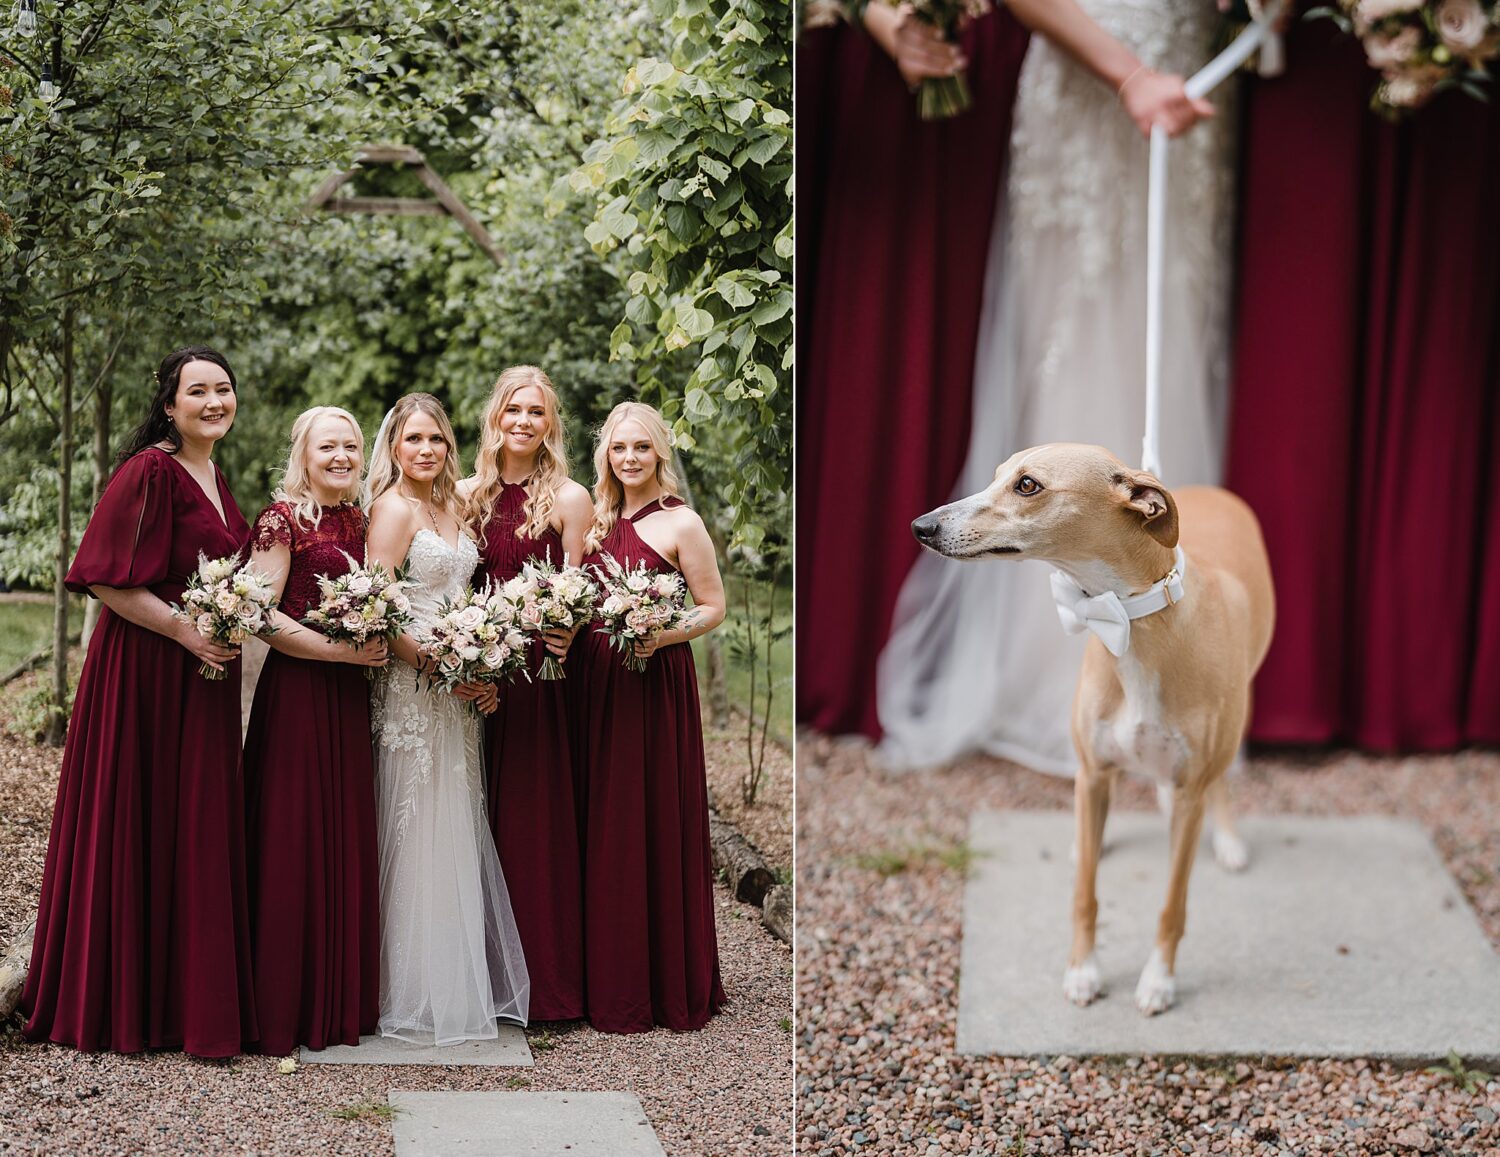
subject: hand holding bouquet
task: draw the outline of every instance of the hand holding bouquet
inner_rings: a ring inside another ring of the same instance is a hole
[[[351,568],[337,579],[322,574],[318,578],[321,600],[318,606],[308,611],[302,622],[319,630],[328,638],[358,647],[373,639],[382,638],[389,642],[399,636],[412,619],[410,603],[405,592],[409,584],[379,563],[360,564],[346,553]],[[373,679],[374,669],[366,667],[366,676]]]
[[[269,576],[248,565],[240,566],[238,556],[233,555],[210,560],[200,554],[198,568],[189,578],[183,593],[181,606],[173,605],[173,613],[180,620],[192,625],[199,635],[213,643],[226,647],[237,647],[252,636],[274,634],[276,629],[270,625],[269,616],[277,601]],[[212,682],[226,679],[225,670],[205,660],[200,666],[198,674]]]
[[[499,591],[487,587],[480,591],[468,590],[456,598],[443,603],[430,629],[430,638],[423,648],[435,665],[429,675],[432,684],[451,692],[462,684],[507,682],[518,673],[526,674],[529,652],[527,640],[515,616],[514,609]]]
[[[543,561],[527,561],[520,574],[501,586],[501,594],[514,608],[517,621],[524,630],[539,634],[554,630],[572,630],[590,621],[599,597],[598,587],[582,567],[564,565],[560,568],[552,564],[549,558]],[[557,656],[548,651],[540,667],[538,679],[556,680],[565,678],[564,668]]]
[[[965,75],[961,68],[948,74],[935,74],[943,53],[935,53],[933,48],[953,44],[963,20],[984,14],[990,7],[989,0],[907,0],[899,5],[900,21],[897,26],[895,56],[897,65],[916,93],[919,116],[924,120],[938,120],[956,115],[970,108],[972,101]],[[848,0],[845,6],[851,21],[865,25],[867,9],[882,0]]]
[[[635,654],[635,644],[682,625],[687,616],[685,584],[680,574],[648,570],[643,562],[628,570],[611,555],[605,554],[603,567],[597,571],[604,597],[597,614],[603,632],[624,655],[626,669],[645,672],[648,660]]]

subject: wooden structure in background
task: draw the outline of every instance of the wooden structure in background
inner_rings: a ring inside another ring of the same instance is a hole
[[[420,150],[406,146],[366,146],[357,153],[353,167],[324,181],[312,195],[306,205],[307,210],[339,213],[404,216],[453,216],[475,242],[498,265],[505,258],[480,222],[429,165]],[[433,199],[383,197],[357,197],[337,196],[338,191],[361,170],[379,166],[411,168],[416,176],[433,193]]]

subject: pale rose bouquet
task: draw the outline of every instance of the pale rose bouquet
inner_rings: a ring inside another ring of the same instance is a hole
[[[399,572],[393,575],[380,563],[360,563],[344,551],[350,569],[341,577],[317,576],[321,599],[319,605],[306,613],[302,621],[331,639],[348,643],[358,647],[375,638],[396,639],[412,620],[411,607],[406,591],[409,585]],[[374,679],[376,669],[366,667],[366,678]]]
[[[1397,116],[1426,103],[1436,92],[1455,87],[1480,100],[1488,99],[1484,86],[1488,79],[1487,65],[1500,51],[1500,0],[1338,0],[1337,6],[1314,9],[1308,16],[1327,16],[1360,39],[1370,65],[1381,73],[1383,79],[1372,100],[1372,107],[1384,115]]]
[[[205,638],[223,646],[237,646],[254,636],[262,636],[277,633],[270,621],[270,612],[278,602],[269,576],[249,565],[241,565],[237,554],[211,560],[200,554],[198,568],[189,578],[182,596],[182,606],[172,605],[176,618],[189,623]],[[224,680],[227,672],[206,662],[200,665],[198,674],[211,681]]]
[[[501,586],[500,595],[511,603],[517,620],[524,630],[538,634],[555,629],[569,629],[586,624],[591,620],[599,595],[599,588],[582,567],[568,565],[565,556],[563,567],[555,565],[548,559],[527,561],[519,574]],[[566,677],[562,662],[548,651],[537,673],[540,680],[559,680]]]
[[[487,586],[481,590],[466,590],[462,595],[441,604],[422,648],[434,664],[428,683],[449,690],[466,683],[498,683],[511,681],[517,673],[526,675],[529,655],[528,641],[515,615],[514,609],[498,590]]]
[[[648,660],[635,655],[634,644],[682,625],[687,616],[686,588],[681,576],[674,572],[659,572],[648,569],[643,562],[628,570],[612,555],[604,554],[604,566],[596,568],[603,596],[597,615],[602,631],[624,655],[627,669],[638,672],[646,671]]]

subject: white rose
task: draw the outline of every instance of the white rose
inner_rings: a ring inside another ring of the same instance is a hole
[[[452,652],[448,652],[442,655],[439,661],[439,665],[443,670],[451,673],[459,670],[462,665],[462,661],[458,655]]]
[[[214,615],[205,613],[198,616],[194,624],[198,633],[206,638],[212,636],[214,629]]]
[[[455,626],[466,631],[473,631],[484,623],[486,618],[485,609],[481,606],[471,604],[454,615],[452,620]]]
[[[367,575],[361,574],[356,574],[350,581],[349,586],[349,590],[356,595],[363,596],[369,594],[372,588],[372,584],[370,579]]]
[[[238,605],[240,600],[233,590],[220,590],[214,595],[213,600],[215,607],[225,613],[232,613]]]
[[[340,621],[343,627],[347,630],[352,632],[360,630],[364,626],[364,621],[362,617],[359,613],[351,611],[345,614]]]
[[[1485,38],[1488,21],[1478,0],[1440,0],[1435,13],[1435,21],[1438,33],[1444,43],[1459,54],[1468,54],[1478,48]]]
[[[403,615],[409,615],[411,610],[411,606],[407,597],[404,594],[398,593],[391,596],[390,602],[397,612]]]
[[[498,669],[505,658],[500,644],[492,642],[483,649],[482,660],[485,665],[492,669]]]
[[[1420,47],[1422,39],[1421,31],[1415,27],[1407,27],[1392,36],[1371,35],[1363,41],[1370,66],[1380,70],[1394,67],[1409,61]]]
[[[627,604],[623,598],[617,594],[612,594],[604,601],[601,611],[604,615],[609,616],[617,615],[624,610]]]
[[[637,572],[628,575],[625,584],[628,590],[638,593],[645,591],[650,584],[650,579],[642,573]]]

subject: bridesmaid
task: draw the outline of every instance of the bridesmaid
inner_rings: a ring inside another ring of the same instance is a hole
[[[148,416],[132,436],[88,526],[66,581],[70,590],[90,593],[105,604],[84,664],[66,744],[46,863],[33,952],[22,1001],[28,1039],[123,1052],[172,1047],[205,1057],[232,1056],[257,1035],[246,889],[240,750],[240,670],[237,651],[210,643],[170,611],[201,555],[220,558],[242,549],[249,529],[210,453],[233,423],[237,404],[234,375],[221,353],[191,346],[164,358]],[[222,681],[208,681],[197,673],[204,661],[228,672]]]
[[[637,654],[651,657],[645,673],[630,672],[602,632],[585,635],[577,728],[585,790],[585,929],[588,1017],[594,1028],[611,1032],[642,1032],[660,1024],[676,1030],[698,1030],[724,1002],[716,942],[705,764],[696,677],[689,640],[715,628],[725,617],[725,597],[710,538],[702,521],[677,495],[668,430],[656,409],[628,401],[615,407],[605,422],[597,445],[594,518],[585,543],[594,564],[607,552],[625,565],[680,571],[696,604],[684,627],[636,645]]]
[[[507,684],[485,726],[486,796],[489,820],[511,896],[531,983],[530,1017],[534,1020],[566,1020],[584,1016],[581,864],[569,742],[566,681],[533,681]],[[569,477],[557,395],[545,372],[532,365],[508,368],[497,381],[485,412],[474,476],[463,483],[467,517],[482,545],[481,573],[496,585],[516,576],[528,559],[580,562],[593,508],[586,490]],[[542,660],[544,647],[564,657],[575,632],[553,631],[534,644],[533,673]]]
[[[384,665],[387,645],[381,638],[359,647],[332,640],[298,621],[320,601],[319,576],[340,577],[365,557],[365,517],[356,503],[363,467],[364,439],[354,416],[337,407],[315,407],[296,418],[283,484],[251,529],[252,564],[271,576],[280,601],[268,642],[272,649],[258,681],[244,751],[254,977],[260,1034],[257,1051],[282,1056],[300,1043],[316,1050],[338,1044],[358,1044],[360,1035],[376,1032],[379,1014],[379,883],[368,681],[359,669]]]

